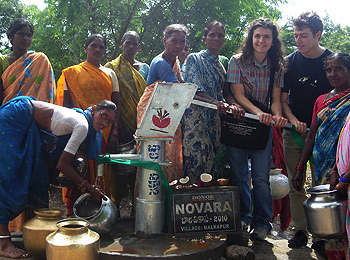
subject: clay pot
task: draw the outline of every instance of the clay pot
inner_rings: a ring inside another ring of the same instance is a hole
[[[98,258],[100,247],[100,237],[98,233],[92,231],[88,228],[89,222],[85,220],[81,219],[72,218],[62,220],[57,223],[58,230],[50,234],[46,238],[46,256],[47,260],[69,260],[76,259],[93,260],[97,260]]]
[[[58,209],[42,208],[34,209],[35,217],[25,222],[23,226],[23,239],[24,245],[29,254],[37,259],[45,260],[46,255],[45,251],[46,243],[46,236],[51,233],[57,230],[57,222],[62,219],[61,215],[63,214],[63,211]]]
[[[270,174],[269,179],[270,183],[270,187],[272,196],[272,199],[280,199],[284,197],[289,193],[290,189],[289,184],[288,177],[284,175],[281,173],[282,169],[271,169],[269,173]]]

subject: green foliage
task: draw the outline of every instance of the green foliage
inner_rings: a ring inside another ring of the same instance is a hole
[[[329,49],[335,52],[339,52],[350,53],[350,26],[343,27],[339,24],[335,24],[330,20],[328,16],[323,18],[324,28],[320,41],[320,45]],[[282,40],[286,50],[286,54],[290,54],[298,49],[295,47],[294,32],[292,26],[292,22],[290,21],[285,25],[283,26],[281,36],[282,34]]]
[[[24,7],[20,2],[19,0],[0,0],[0,28],[1,38],[3,39],[7,39],[6,33],[12,20],[16,18],[27,17],[24,11]],[[7,41],[2,40],[1,42],[0,40],[0,51],[1,49],[3,53],[7,47],[8,49],[9,42]]]
[[[48,56],[53,66],[56,78],[60,76],[62,70],[67,67],[84,61],[86,57],[84,50],[84,42],[90,34],[99,33],[107,38],[107,54],[102,62],[102,64],[117,57],[121,52],[120,43],[122,35],[129,30],[136,30],[141,36],[141,49],[136,59],[149,63],[157,55],[163,51],[162,37],[164,28],[171,23],[181,23],[186,25],[190,32],[189,39],[192,51],[196,52],[205,48],[202,38],[204,26],[211,21],[217,20],[225,24],[227,40],[220,54],[230,57],[238,51],[245,36],[245,31],[251,20],[264,16],[277,20],[281,16],[277,8],[278,4],[286,2],[286,0],[154,0],[46,0],[48,7],[41,11],[34,5],[27,7],[23,6],[19,0],[0,0],[0,32],[5,33],[10,23],[14,18],[21,17],[29,19],[35,25],[35,33],[33,38],[32,49],[43,52]],[[321,42],[322,45],[336,51],[340,50],[349,53],[350,43],[349,39],[350,27],[343,28],[339,25],[335,25],[327,19],[325,29]],[[289,23],[283,27],[282,36],[287,54],[295,50],[293,31]],[[8,43],[2,40],[0,47],[2,54],[10,51],[4,49]]]

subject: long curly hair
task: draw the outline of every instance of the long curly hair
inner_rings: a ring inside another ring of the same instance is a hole
[[[242,54],[241,59],[244,62],[253,62],[254,60],[253,36],[255,30],[260,27],[266,29],[271,29],[273,38],[272,45],[267,54],[267,56],[272,67],[277,71],[285,68],[286,64],[284,58],[285,55],[283,47],[282,42],[279,35],[279,28],[274,21],[268,18],[258,18],[250,23],[247,34],[248,34],[243,43],[241,49]]]

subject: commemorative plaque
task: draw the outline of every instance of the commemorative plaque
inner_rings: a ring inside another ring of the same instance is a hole
[[[171,231],[174,233],[212,233],[235,232],[240,229],[239,198],[238,187],[228,186],[219,187],[201,188],[182,188],[173,192],[171,215],[172,227]]]

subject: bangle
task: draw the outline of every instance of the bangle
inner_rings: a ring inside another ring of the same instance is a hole
[[[87,184],[87,180],[85,180],[79,185],[78,190],[79,190],[83,193],[85,193],[88,189],[89,191],[88,187],[86,187],[88,183]]]
[[[328,176],[332,175],[333,174],[338,172],[334,170],[330,171],[329,170]]]
[[[341,175],[341,176],[339,180],[340,182],[348,184],[350,183],[350,178],[348,178],[342,177],[346,174],[344,173],[342,174]]]
[[[119,134],[118,130],[112,130],[111,133],[112,134],[116,136],[120,135]]]
[[[83,182],[79,185],[78,189],[80,190],[85,184],[87,181],[88,180],[83,180]]]
[[[304,166],[299,163],[297,163],[295,170],[300,170],[298,171],[304,172],[305,170],[305,166]]]

